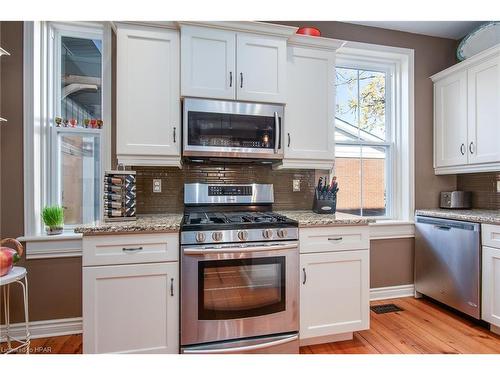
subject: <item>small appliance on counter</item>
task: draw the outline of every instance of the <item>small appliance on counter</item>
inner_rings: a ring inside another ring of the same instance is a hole
[[[470,209],[472,206],[472,193],[467,191],[453,191],[449,192],[440,192],[440,208],[451,209]]]
[[[330,183],[328,183],[328,177],[320,177],[316,188],[313,203],[313,212],[320,214],[334,214],[336,211],[337,193],[339,189],[338,186],[338,182],[336,181],[336,177],[333,177]]]
[[[115,170],[110,171],[106,171],[104,178],[104,222],[119,221],[127,221],[136,220],[136,180],[135,171]]]

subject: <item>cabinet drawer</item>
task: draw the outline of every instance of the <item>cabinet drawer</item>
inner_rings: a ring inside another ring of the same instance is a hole
[[[500,225],[482,224],[481,228],[482,234],[482,245],[496,248],[500,248]]]
[[[91,236],[83,236],[83,266],[125,264],[174,261],[178,261],[179,245],[178,233],[160,233],[156,234],[143,234]]]
[[[339,226],[336,227],[301,228],[299,231],[300,247],[300,253],[309,253],[350,250],[369,249],[369,226]]]

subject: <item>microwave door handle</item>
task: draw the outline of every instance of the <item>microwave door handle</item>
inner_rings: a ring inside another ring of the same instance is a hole
[[[186,255],[201,255],[210,254],[233,253],[248,253],[252,252],[273,251],[285,250],[297,248],[297,242],[292,244],[282,245],[257,246],[243,247],[221,248],[184,248],[182,252]]]
[[[275,125],[276,137],[274,153],[278,153],[279,149],[281,149],[281,125],[279,117],[278,112],[274,112]]]

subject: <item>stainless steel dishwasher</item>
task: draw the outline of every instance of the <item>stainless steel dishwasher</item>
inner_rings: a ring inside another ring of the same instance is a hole
[[[416,216],[415,252],[415,288],[417,292],[432,298],[478,319],[480,318],[481,274],[480,224],[468,222],[421,216]]]

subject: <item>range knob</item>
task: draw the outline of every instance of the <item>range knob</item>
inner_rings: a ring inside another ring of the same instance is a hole
[[[286,229],[282,228],[280,229],[278,229],[277,233],[278,237],[283,238],[287,237],[287,233],[288,234]]]
[[[239,240],[244,241],[246,241],[248,238],[248,232],[245,230],[241,230],[243,231],[239,231],[237,235]]]
[[[206,238],[206,237],[205,233],[201,232],[197,232],[195,238],[197,242],[204,242]]]
[[[262,234],[264,238],[268,239],[272,238],[273,234],[273,233],[272,229],[264,229]]]
[[[212,239],[217,242],[221,241],[223,236],[224,235],[220,232],[213,232],[212,235]]]

